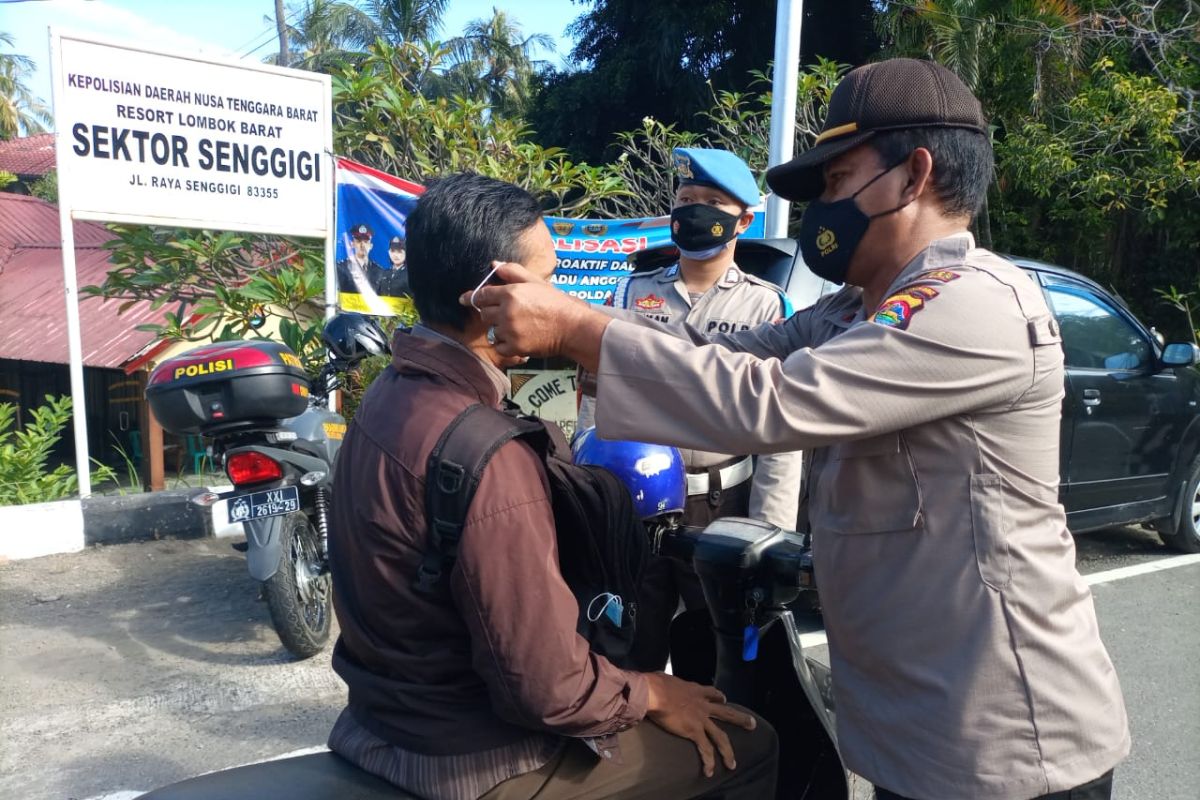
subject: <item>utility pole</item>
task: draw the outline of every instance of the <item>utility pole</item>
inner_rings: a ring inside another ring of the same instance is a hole
[[[777,8],[769,154],[769,167],[790,161],[794,150],[796,99],[800,51],[800,39],[804,0],[777,0]],[[765,234],[766,238],[785,238],[787,234],[789,203],[773,194],[767,200]]]
[[[288,56],[289,52],[283,0],[275,0],[275,7],[276,19],[279,41],[279,55],[278,66],[288,66],[289,59]]]

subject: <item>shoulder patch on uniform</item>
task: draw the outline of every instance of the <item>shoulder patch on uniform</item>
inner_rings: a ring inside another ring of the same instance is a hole
[[[938,290],[930,286],[917,285],[908,287],[892,295],[883,301],[873,317],[872,321],[879,324],[903,330],[907,328],[913,316],[918,312],[923,309],[927,302],[939,296]]]
[[[656,295],[652,293],[634,299],[633,306],[636,310],[648,311],[661,309],[665,304],[665,298]]]

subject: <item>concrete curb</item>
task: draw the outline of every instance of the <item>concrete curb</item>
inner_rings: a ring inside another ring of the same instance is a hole
[[[84,537],[86,545],[117,543],[166,538],[202,538],[212,535],[211,514],[189,502],[190,498],[207,490],[199,488],[117,496],[93,497],[83,499]]]
[[[226,505],[223,501],[210,508],[199,507],[190,502],[191,498],[210,489],[199,488],[115,496],[93,497],[45,503],[0,507],[0,561],[17,560],[78,551],[89,545],[122,543],[170,538],[191,539],[216,536],[235,537],[243,534],[242,525],[228,525]],[[219,486],[210,490],[221,492],[233,487]]]

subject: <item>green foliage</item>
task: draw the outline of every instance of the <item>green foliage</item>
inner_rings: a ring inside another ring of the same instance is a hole
[[[1179,96],[1152,77],[1117,70],[1111,58],[1100,58],[1072,97],[1038,117],[1031,115],[1013,124],[997,148],[999,190],[994,205],[999,240],[1010,250],[1056,261],[1111,283],[1145,313],[1156,305],[1152,287],[1179,282],[1189,269],[1195,273],[1200,222],[1194,206],[1200,193],[1200,161],[1190,157],[1177,132],[1181,108]]]
[[[29,56],[8,52],[0,53],[0,141],[44,132],[51,126],[53,121],[50,109],[43,100],[34,96],[27,83],[34,73],[34,62]],[[13,38],[10,33],[0,31],[0,45],[12,48]]]
[[[85,294],[124,299],[120,312],[136,301],[148,300],[155,309],[170,306],[162,324],[147,323],[138,327],[170,341],[214,341],[252,338],[277,338],[296,352],[312,374],[319,370],[324,355],[320,345],[324,288],[323,248],[319,243],[291,238],[212,231],[113,225],[111,229],[117,238],[107,244],[114,266],[101,286],[83,288]]]
[[[449,43],[453,56],[453,64],[442,75],[443,95],[460,95],[486,101],[494,115],[511,118],[521,118],[528,109],[533,89],[533,77],[539,62],[533,57],[540,51],[554,51],[554,39],[546,34],[523,36],[520,26],[504,11],[494,8],[492,18],[474,20],[468,24],[461,35]]]
[[[49,462],[54,446],[60,441],[63,430],[71,419],[71,398],[67,396],[54,397],[47,395],[43,406],[30,410],[31,419],[21,431],[16,429],[16,405],[0,402],[0,505],[8,505],[47,502],[68,497],[78,492],[78,479],[74,469],[64,464],[51,469]],[[114,479],[115,475],[108,467],[99,464],[91,476],[97,482]]]
[[[603,214],[617,216],[652,216],[667,213],[673,201],[676,182],[672,159],[673,148],[699,146],[723,148],[738,154],[761,180],[768,166],[772,96],[770,74],[755,71],[749,92],[713,91],[710,107],[700,115],[706,126],[705,134],[682,130],[650,117],[643,119],[640,129],[616,134],[619,155],[612,167],[629,191],[609,198],[599,204]],[[847,67],[822,58],[816,64],[801,70],[798,78],[794,148],[798,152],[811,148],[819,132],[829,96]]]
[[[18,177],[14,174],[6,171],[0,170],[0,192],[8,186],[18,181]]]
[[[571,68],[543,73],[529,119],[541,144],[564,147],[576,158],[600,164],[620,155],[614,144],[618,132],[638,129],[643,119],[649,116],[676,130],[703,131],[713,92],[751,92],[755,70],[763,70],[773,57],[776,3],[753,0],[595,0],[569,30],[576,43]],[[819,55],[836,62],[865,63],[877,48],[871,25],[872,0],[805,0],[800,64],[812,65]]]
[[[996,150],[1006,176],[1041,199],[1054,198],[1049,212],[1052,220],[1087,226],[1089,234],[1105,222],[1111,211],[1130,210],[1153,222],[1164,218],[1171,195],[1182,188],[1196,189],[1200,180],[1200,161],[1188,161],[1173,127],[1180,113],[1177,96],[1150,77],[1118,72],[1109,58],[1094,64],[1091,77],[1057,114],[1045,120],[1029,120],[1008,135]]]
[[[335,148],[340,153],[390,173],[423,182],[437,176],[467,170],[515,183],[539,197],[549,213],[586,215],[597,202],[625,191],[618,176],[608,169],[570,162],[560,148],[545,148],[529,140],[529,128],[522,122],[493,115],[487,102],[461,97],[428,97],[421,88],[435,81],[434,68],[449,56],[449,47],[430,43],[394,45],[381,41],[371,46],[361,66],[347,66],[333,72]]]
[[[30,185],[30,193],[34,196],[47,202],[52,204],[57,205],[58,201],[58,191],[57,170],[55,169],[47,173]]]
[[[1173,285],[1165,290],[1156,288],[1156,292],[1163,301],[1179,311],[1185,316],[1188,328],[1192,335],[1193,343],[1200,345],[1200,326],[1196,323],[1200,322],[1200,280],[1199,276],[1196,281],[1196,289],[1189,292],[1182,292]]]

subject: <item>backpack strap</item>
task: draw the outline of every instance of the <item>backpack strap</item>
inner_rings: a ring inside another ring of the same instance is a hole
[[[462,411],[445,429],[428,457],[425,477],[426,513],[429,527],[430,545],[418,569],[413,588],[424,594],[432,594],[443,584],[456,559],[458,546],[470,506],[488,461],[500,447],[517,437],[533,437],[542,430],[541,425],[481,404],[475,404]]]

